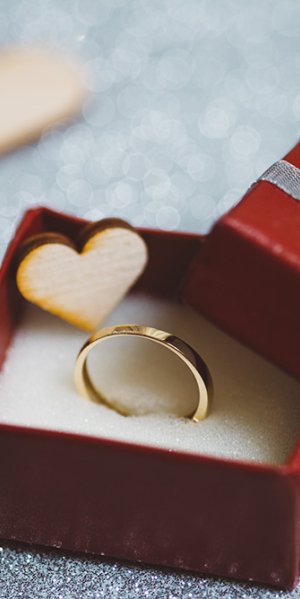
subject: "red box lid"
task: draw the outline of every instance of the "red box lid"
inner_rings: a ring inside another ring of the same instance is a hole
[[[216,223],[196,254],[186,275],[181,290],[181,299],[197,309],[228,332],[293,375],[300,376],[300,203],[300,143],[285,158],[274,165],[250,188],[239,204]]]

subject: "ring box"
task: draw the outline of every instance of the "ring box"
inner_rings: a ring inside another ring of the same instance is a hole
[[[0,534],[3,538],[134,561],[290,588],[296,584],[300,569],[300,441],[284,465],[273,465],[219,458],[75,434],[0,423]],[[135,287],[147,293],[169,298],[179,294],[183,302],[192,306],[233,335],[293,375],[300,375],[300,245],[299,240],[300,206],[284,192],[263,180],[253,188],[238,205],[220,220],[206,238],[192,234],[141,231],[149,249],[149,265]],[[86,222],[45,208],[37,208],[26,213],[8,249],[0,275],[0,355],[2,363],[20,321],[25,303],[16,289],[14,274],[14,258],[22,241],[32,234],[53,230],[75,239]],[[300,150],[298,146],[286,159],[300,166]]]

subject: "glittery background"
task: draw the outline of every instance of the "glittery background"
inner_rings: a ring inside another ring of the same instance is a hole
[[[300,596],[299,588],[289,593],[209,578],[202,578],[184,573],[142,567],[138,565],[115,563],[93,558],[76,557],[52,551],[30,550],[10,545],[3,545],[0,549],[0,595],[1,599],[126,599],[140,599],[144,597],[150,599],[263,599],[296,598]]]
[[[83,109],[82,118],[68,128],[45,134],[39,142],[0,160],[0,256],[4,250],[24,209],[41,203],[95,220],[112,214],[128,219],[135,225],[206,232],[213,222],[239,199],[252,181],[293,146],[298,138],[300,117],[300,4],[294,0],[66,0],[0,0],[0,38],[3,44],[18,42],[49,45],[68,53],[82,64],[91,97]],[[284,593],[193,576],[65,555],[59,552],[31,550],[4,543],[1,550],[0,598],[59,598],[134,597],[169,598],[300,597],[300,587],[292,593]]]

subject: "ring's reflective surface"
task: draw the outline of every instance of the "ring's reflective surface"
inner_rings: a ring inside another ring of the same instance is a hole
[[[193,348],[180,338],[165,331],[157,329],[153,327],[130,324],[125,324],[104,328],[90,337],[81,349],[76,360],[75,373],[75,383],[78,391],[84,396],[94,401],[104,403],[111,408],[124,415],[130,415],[131,411],[122,407],[113,401],[108,399],[96,388],[91,379],[87,364],[87,358],[89,353],[95,346],[109,338],[117,337],[134,336],[139,338],[143,338],[163,346],[172,352],[183,361],[192,374],[196,382],[198,391],[198,398],[196,407],[192,413],[185,415],[197,422],[205,418],[207,414],[212,396],[212,380],[208,369],[204,361],[200,356]]]

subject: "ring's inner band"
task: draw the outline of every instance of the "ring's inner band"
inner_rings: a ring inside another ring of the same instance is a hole
[[[105,341],[94,347],[87,357],[85,369],[86,380],[91,382],[93,386],[106,402],[113,404],[114,408],[123,414],[142,415],[158,413],[174,414],[180,418],[193,412],[197,403],[198,395],[197,385],[194,376],[181,359],[164,345],[152,342],[149,338],[135,336],[115,336],[107,337]]]
[[[103,330],[89,339],[78,356],[75,375],[77,388],[81,393],[97,402],[103,402],[121,414],[136,415],[159,412],[175,414],[180,417],[187,416],[199,420],[205,417],[208,405],[208,395],[211,391],[210,377],[206,365],[197,353],[187,344],[179,338],[153,328],[134,325],[124,325]]]

